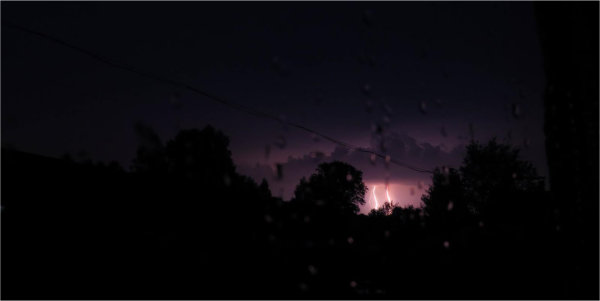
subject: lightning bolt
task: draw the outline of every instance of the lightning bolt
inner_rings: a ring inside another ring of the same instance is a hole
[[[375,202],[375,209],[378,209],[378,202],[375,194],[376,186],[374,186],[373,191],[373,195]]]
[[[392,202],[391,199],[389,195],[389,193],[388,186],[386,186],[386,193],[387,199],[391,206]]]

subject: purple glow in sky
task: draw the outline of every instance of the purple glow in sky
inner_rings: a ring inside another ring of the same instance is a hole
[[[2,3],[4,20],[54,35],[118,61],[199,87],[234,102],[276,115],[360,147],[378,149],[374,134],[380,126],[386,138],[387,153],[396,160],[427,169],[443,165],[457,167],[462,159],[463,147],[471,137],[483,141],[495,136],[522,148],[523,158],[532,160],[542,175],[546,174],[543,128],[542,89],[544,79],[532,3],[437,3],[429,2],[345,3],[239,3],[234,11],[225,3],[182,2],[175,4],[148,3],[142,12],[132,3],[40,3],[14,3]],[[395,166],[386,169],[381,159],[373,165],[368,156],[344,150],[331,143],[273,121],[257,118],[221,105],[189,92],[112,68],[56,44],[2,27],[3,88],[2,143],[27,151],[54,156],[85,152],[94,160],[117,160],[128,168],[138,146],[133,124],[140,121],[153,127],[164,141],[172,138],[179,129],[212,125],[229,136],[232,155],[239,171],[259,181],[266,177],[274,193],[289,200],[299,179],[312,173],[320,161],[345,160],[363,171],[366,184],[382,183],[389,177],[391,192],[403,204],[416,204],[417,195],[406,195],[406,189],[421,181],[430,183],[429,176]],[[273,177],[275,164],[282,164],[285,178],[278,180]]]

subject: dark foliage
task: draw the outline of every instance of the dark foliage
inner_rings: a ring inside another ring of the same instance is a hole
[[[212,128],[182,131],[164,147],[152,129],[137,125],[142,140],[131,172],[127,172],[114,163],[75,162],[68,156],[57,160],[3,148],[2,234],[3,240],[3,298],[113,299],[294,298],[544,298],[580,296],[562,288],[569,265],[568,259],[559,257],[566,246],[553,221],[553,207],[529,163],[519,160],[516,150],[492,141],[486,145],[471,144],[461,169],[437,168],[422,208],[404,208],[388,203],[366,216],[356,214],[366,191],[361,172],[343,162],[322,163],[310,178],[301,180],[291,202],[272,197],[266,180],[259,185],[235,171],[225,136]]]
[[[334,213],[349,214],[356,214],[359,210],[359,206],[365,203],[364,199],[366,188],[362,180],[362,172],[357,170],[350,165],[339,161],[328,163],[323,163],[318,166],[316,173],[311,176],[308,180],[302,178],[294,193],[295,198],[291,201],[305,203],[301,206],[309,206],[314,205]]]

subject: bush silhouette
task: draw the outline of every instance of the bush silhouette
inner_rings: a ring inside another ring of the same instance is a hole
[[[356,169],[352,166],[346,163],[338,161],[328,163],[323,163],[318,166],[315,174],[311,175],[309,179],[302,178],[299,184],[295,189],[293,202],[297,202],[307,206],[318,206],[323,210],[344,215],[351,214],[355,214],[360,210],[358,206],[365,203],[364,199],[366,188],[362,180],[362,172]]]

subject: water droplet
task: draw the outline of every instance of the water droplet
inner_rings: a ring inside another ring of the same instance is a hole
[[[369,84],[365,84],[362,88],[362,92],[366,95],[370,95],[371,93],[372,88]]]
[[[174,108],[178,110],[179,109],[181,109],[182,105],[181,99],[181,95],[179,92],[175,92],[173,96],[170,97],[169,101]]]
[[[324,99],[324,95],[322,93],[318,93],[315,97],[314,101],[315,105],[319,105],[323,103]]]
[[[469,132],[471,140],[475,139],[474,138],[474,125],[471,123],[468,124],[469,130]]]
[[[393,114],[393,110],[392,109],[389,105],[385,104],[384,104],[383,108],[384,108],[386,114],[391,115]]]
[[[521,113],[521,109],[519,104],[512,104],[512,113],[516,120],[517,119],[520,117]]]
[[[452,211],[453,207],[454,206],[452,201],[451,200],[448,204],[447,209],[448,211]]]
[[[265,144],[265,159],[268,160],[269,158],[270,153],[271,149],[271,146],[267,144],[266,146]]]
[[[447,166],[443,166],[442,169],[443,174],[446,176],[450,175],[449,174],[449,168]]]
[[[355,288],[357,285],[358,284],[354,281],[350,281],[350,287]]]
[[[385,125],[389,125],[391,123],[391,119],[386,115],[387,116],[384,116],[382,120]]]
[[[448,135],[446,131],[444,126],[442,126],[440,130],[440,132],[443,137],[447,137]]]
[[[450,245],[449,241],[444,241],[443,244],[444,248],[448,249]]]
[[[313,161],[317,162],[321,160],[325,157],[325,154],[319,151],[315,151],[310,153],[310,157],[314,160]]]
[[[353,178],[351,174],[349,173],[346,175],[346,179],[348,182],[352,181]]]
[[[367,62],[371,68],[377,67],[376,66],[376,62],[374,57],[370,55],[368,55],[367,58]]]
[[[354,241],[353,237],[349,237],[348,236],[347,241],[349,244],[353,244],[354,242]]]
[[[318,271],[316,267],[312,265],[310,265],[309,264],[308,269],[311,274],[312,275],[314,276],[315,275],[319,272]]]
[[[366,113],[371,113],[373,109],[373,107],[374,105],[372,100],[370,99],[368,99],[365,103],[366,108],[364,109],[368,112]]]
[[[286,144],[286,141],[285,137],[280,135],[276,140],[275,143],[275,145],[281,149],[285,148]]]
[[[281,163],[277,163],[276,166],[277,179],[280,180],[283,178],[283,165]]]
[[[370,157],[370,163],[373,165],[375,165],[377,156],[375,154],[371,154]]]
[[[265,214],[265,222],[270,223],[274,222],[273,221],[272,217],[271,216],[267,214],[266,216]]]
[[[373,12],[369,10],[365,10],[363,13],[362,20],[365,24],[367,27],[371,27],[373,24],[373,20],[374,14]]]
[[[419,108],[422,114],[426,114],[427,110],[426,102],[425,101],[421,101],[420,104]]]

